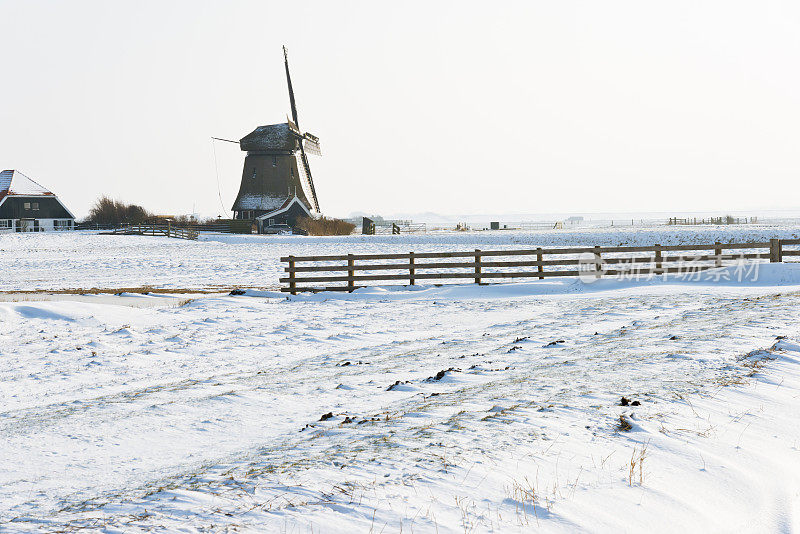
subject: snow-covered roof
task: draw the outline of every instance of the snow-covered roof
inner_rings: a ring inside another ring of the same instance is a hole
[[[289,123],[282,123],[273,125],[259,126],[252,132],[240,140],[240,148],[244,151],[291,151],[297,149],[297,142]]]
[[[27,176],[16,170],[5,170],[0,173],[0,198],[13,195],[24,196],[53,196],[54,194]]]
[[[286,201],[278,208],[274,210],[255,218],[261,220],[265,220],[285,212],[294,204],[298,205],[309,215],[311,215],[311,212],[308,207],[300,198],[295,195],[286,199]]]
[[[269,211],[278,209],[286,202],[287,195],[278,196],[267,193],[246,193],[238,196],[233,208],[234,211],[247,210],[265,210]]]

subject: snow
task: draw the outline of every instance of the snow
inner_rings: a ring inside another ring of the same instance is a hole
[[[718,288],[725,287],[732,289],[738,288],[749,294],[755,287],[779,288],[785,286],[800,286],[800,263],[790,264],[762,264],[751,267],[732,266],[696,273],[692,276],[644,277],[640,280],[611,278],[594,281],[585,281],[580,279],[540,280],[529,282],[481,285],[455,284],[449,286],[388,286],[363,287],[350,293],[305,293],[287,297],[292,300],[317,301],[340,300],[354,301],[359,300],[379,300],[386,301],[409,300],[487,299],[564,294],[585,294],[595,292],[624,291],[628,294],[665,290],[673,286],[690,288],[706,286]],[[248,296],[268,296],[268,292],[248,290],[244,294]]]
[[[728,267],[715,280],[548,280],[484,286],[365,288],[350,294],[283,295],[274,291],[280,255],[346,251],[466,249],[558,244],[629,244],[755,240],[793,236],[792,228],[735,230],[711,228],[677,232],[653,229],[649,237],[616,232],[516,234],[494,233],[335,239],[213,235],[198,243],[136,236],[114,237],[78,233],[0,238],[3,286],[0,319],[0,530],[21,531],[88,529],[109,531],[430,532],[721,531],[788,532],[800,529],[800,427],[797,414],[800,379],[800,265],[760,265],[758,279],[737,279]],[[261,280],[244,294],[84,295],[21,293],[36,288],[161,286],[210,289]],[[639,404],[619,405],[622,396]],[[630,430],[619,429],[621,415]]]
[[[278,209],[286,202],[288,195],[278,196],[267,194],[259,194],[247,193],[237,198],[236,207],[237,210],[266,210],[270,211]]]
[[[345,253],[420,252],[484,249],[505,249],[555,246],[685,244],[767,241],[771,238],[800,239],[800,228],[788,226],[751,226],[740,227],[655,227],[633,231],[629,228],[523,232],[448,232],[421,234],[327,237],[236,235],[203,233],[198,242],[145,236],[106,236],[85,232],[0,235],[0,291],[131,288],[220,290],[241,287],[276,290],[283,272],[279,257],[291,255],[315,255]]]
[[[11,195],[41,195],[52,194],[46,189],[25,175],[18,171],[12,170],[7,170],[0,172],[0,196],[4,193]]]

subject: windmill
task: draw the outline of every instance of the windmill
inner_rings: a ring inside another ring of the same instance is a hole
[[[284,60],[292,117],[284,123],[260,126],[238,141],[240,149],[247,152],[244,164],[240,189],[232,209],[235,219],[256,221],[260,232],[271,226],[285,224],[293,227],[298,217],[319,215],[320,210],[308,160],[308,154],[321,155],[319,137],[300,129],[296,104],[290,75],[287,49],[283,46]]]

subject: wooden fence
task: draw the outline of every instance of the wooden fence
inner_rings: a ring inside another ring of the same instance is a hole
[[[170,224],[161,225],[153,224],[141,224],[137,225],[127,225],[115,229],[108,234],[119,235],[146,235],[157,236],[162,235],[168,237],[192,240],[197,240],[198,236],[198,232],[192,229],[177,227]]]
[[[742,224],[756,224],[758,221],[757,217],[738,217],[727,216],[723,217],[710,217],[709,219],[701,218],[683,218],[671,217],[668,221],[667,225],[728,225],[733,224],[737,225]]]
[[[422,280],[471,280],[478,284],[488,280],[511,278],[585,277],[620,276],[638,277],[674,273],[693,273],[713,268],[762,261],[781,262],[790,257],[800,257],[800,250],[789,250],[784,247],[800,245],[800,240],[773,240],[766,242],[742,243],[722,243],[690,245],[547,248],[484,251],[371,254],[354,254],[319,256],[291,256],[280,258],[287,265],[284,269],[288,276],[280,278],[283,292],[353,291],[367,282],[399,282],[413,285]],[[511,261],[496,261],[505,257],[513,257]],[[564,270],[565,265],[577,268]]]

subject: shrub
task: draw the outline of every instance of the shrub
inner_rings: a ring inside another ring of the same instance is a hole
[[[172,219],[174,224],[177,226],[187,227],[190,226],[195,226],[201,224],[207,223],[207,221],[198,221],[194,215],[178,215]]]
[[[308,235],[319,236],[350,235],[355,228],[354,224],[340,219],[321,217],[317,219],[308,217],[305,217],[298,220],[297,225],[298,228],[305,231]]]
[[[124,223],[137,224],[145,222],[149,218],[153,216],[141,206],[120,202],[103,195],[95,203],[90,210],[87,222],[102,224],[120,224]]]

